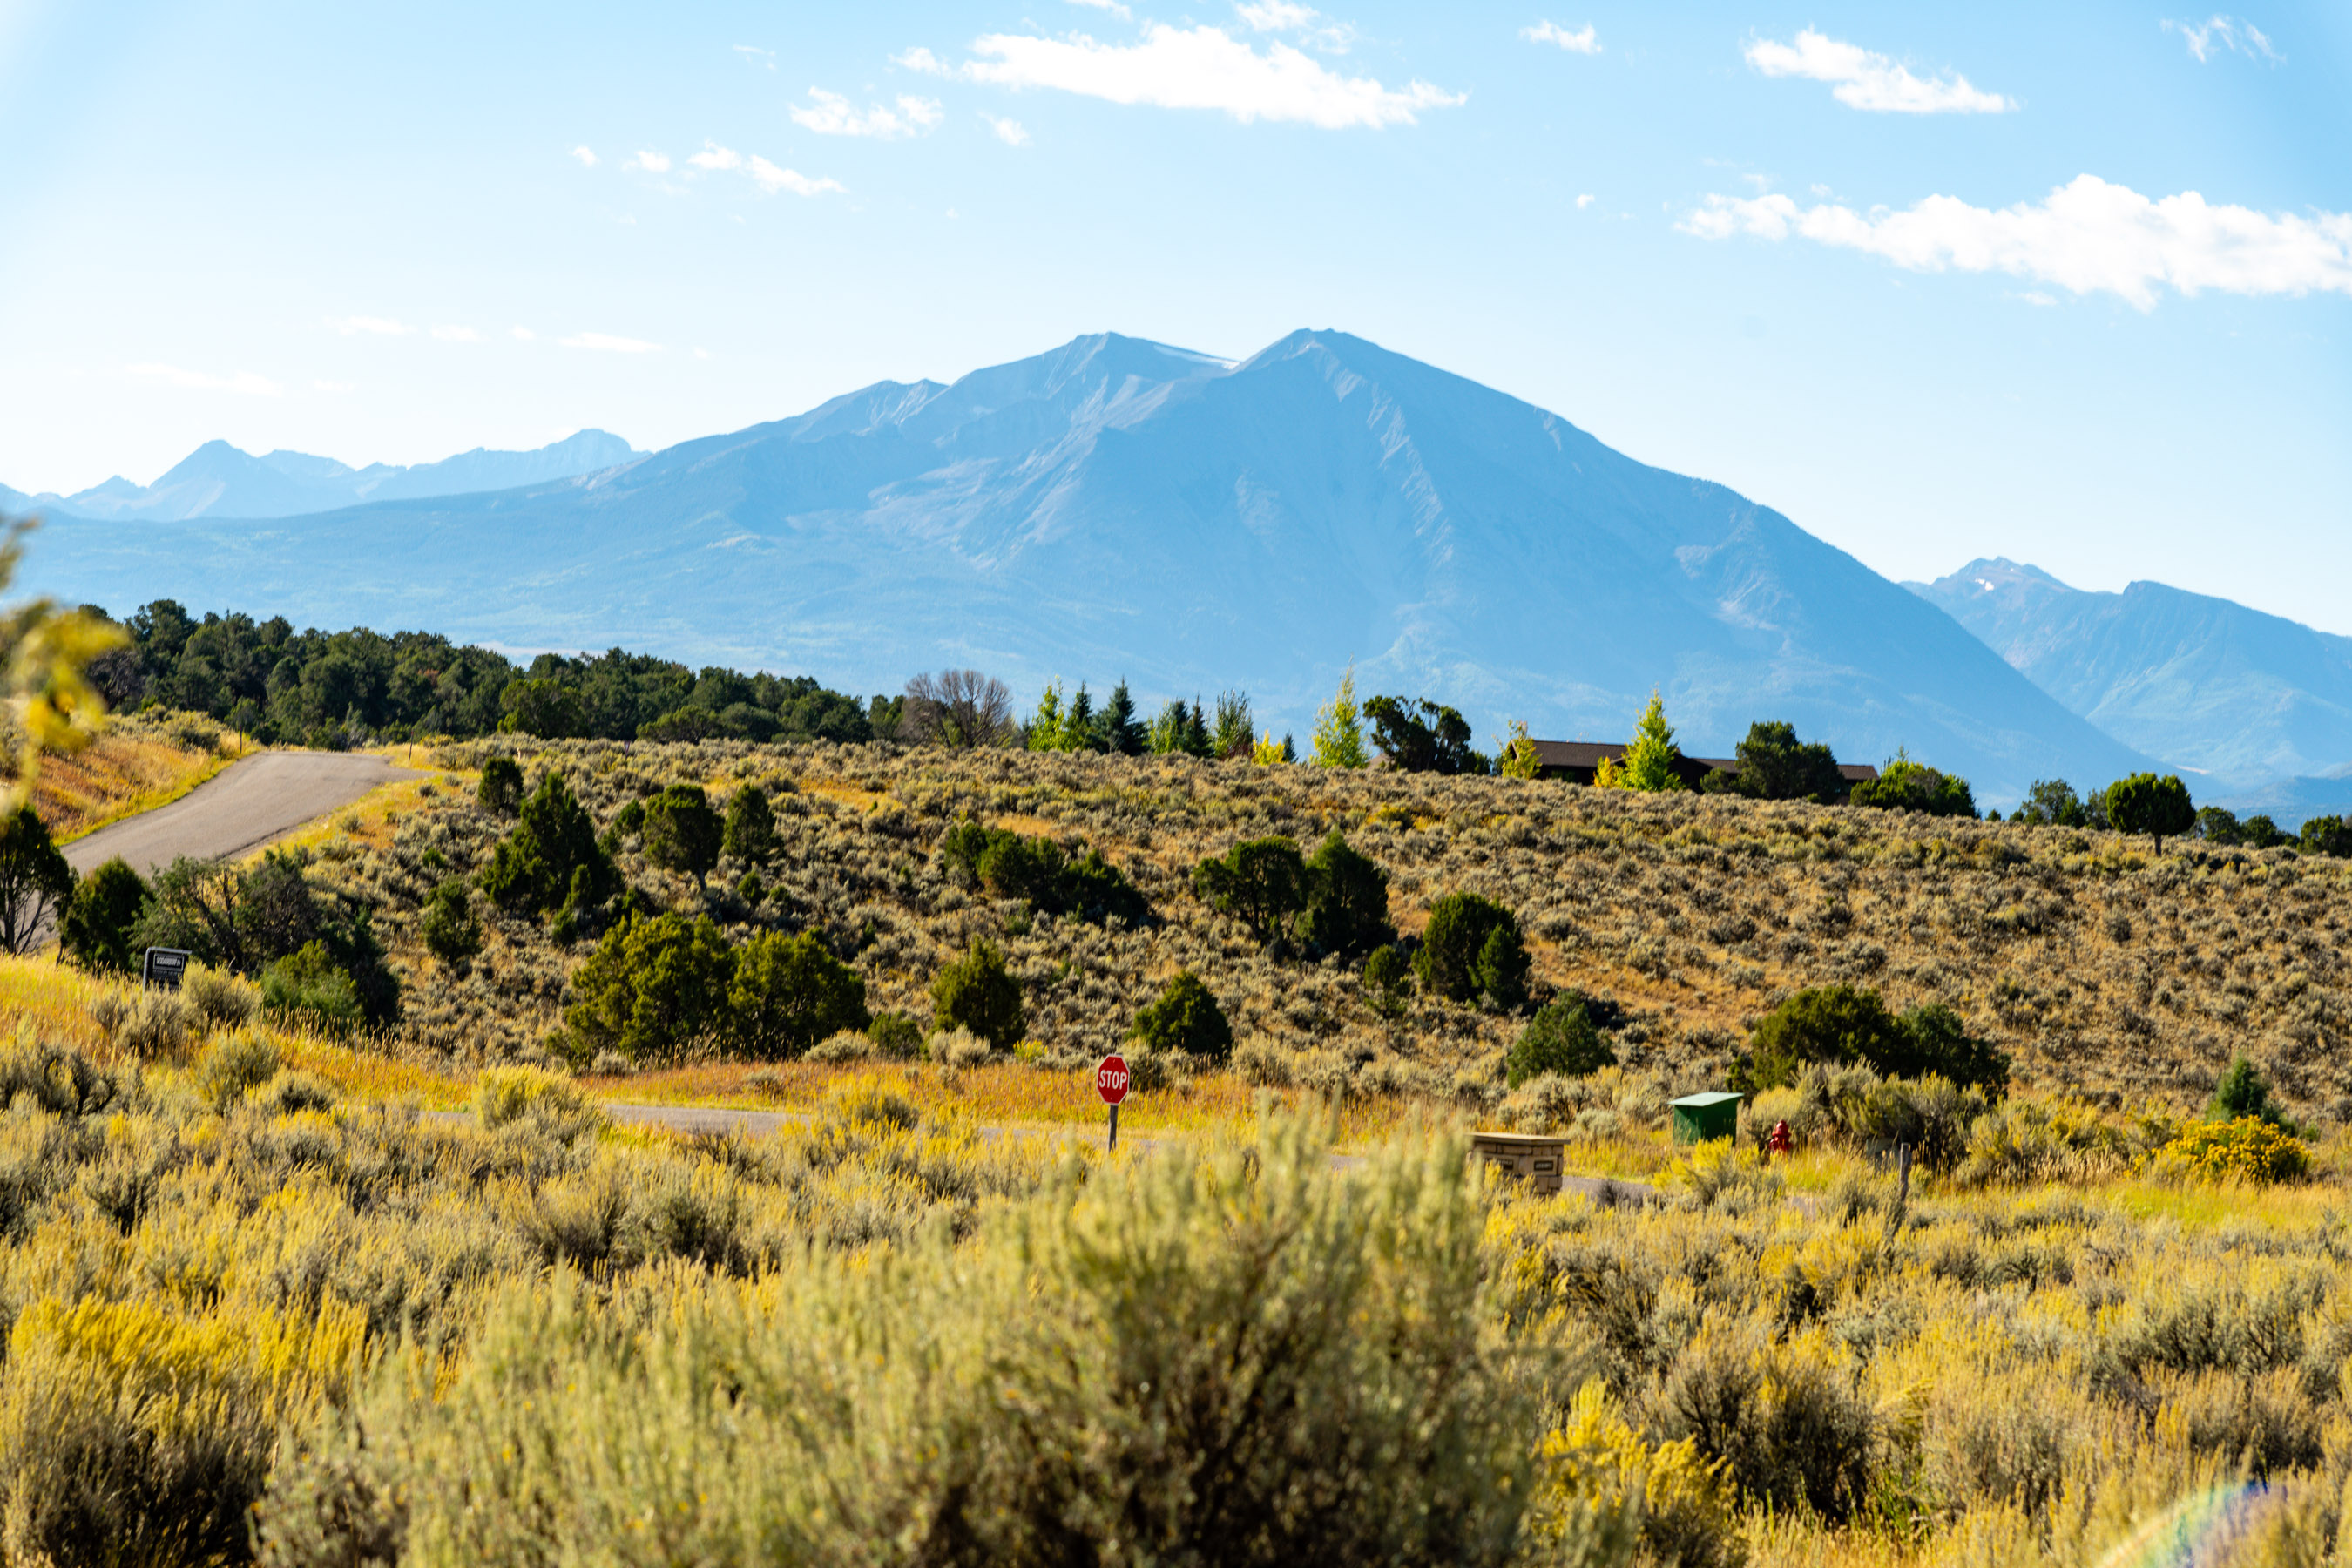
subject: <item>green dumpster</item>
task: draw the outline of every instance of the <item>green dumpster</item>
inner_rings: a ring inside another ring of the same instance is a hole
[[[1673,1139],[1676,1144],[1690,1144],[1736,1136],[1738,1105],[1744,1097],[1740,1093],[1717,1091],[1694,1094],[1671,1101]]]

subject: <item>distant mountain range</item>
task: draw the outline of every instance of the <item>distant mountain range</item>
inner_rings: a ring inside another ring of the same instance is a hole
[[[183,521],[199,517],[270,519],[326,511],[369,500],[428,498],[509,489],[600,471],[639,457],[622,437],[591,428],[531,452],[501,452],[478,448],[438,462],[405,467],[376,463],[356,469],[334,459],[279,449],[257,458],[218,439],[206,443],[148,487],[118,477],[71,496],[29,495],[0,486],[0,508],[87,518]]]
[[[619,468],[428,500],[378,499],[328,514],[230,522],[208,514],[162,533],[115,518],[58,518],[29,563],[42,588],[124,609],[160,595],[335,626],[422,626],[513,647],[646,647],[688,659],[806,670],[852,690],[891,690],[922,668],[969,663],[1004,676],[1028,702],[1048,678],[1129,680],[1145,700],[1248,688],[1263,718],[1301,735],[1351,658],[1360,690],[1424,694],[1462,707],[1491,745],[1512,717],[1546,737],[1620,740],[1655,686],[1693,752],[1727,753],[1756,718],[1787,719],[1849,760],[1880,762],[1898,747],[1971,777],[1983,800],[2013,800],[2035,776],[2113,777],[2147,761],[2065,709],[1946,615],[1780,516],[1719,486],[1638,464],[1546,411],[1340,332],[1297,331],[1238,363],[1108,333],[943,384],[879,383],[791,418],[679,445]]]
[[[2132,582],[2121,593],[2077,591],[2037,568],[1998,558],[1976,561],[1933,584],[1906,584],[1948,612],[2068,709],[2136,749],[2204,777],[2197,794],[2249,797],[2298,816],[2352,804],[2352,641],[2221,599],[2148,582]]]

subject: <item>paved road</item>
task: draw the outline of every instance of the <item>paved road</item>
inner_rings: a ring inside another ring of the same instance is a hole
[[[240,856],[261,847],[385,784],[417,774],[380,756],[321,752],[266,752],[234,763],[176,802],[111,825],[63,847],[65,858],[83,875],[118,854],[144,875],[183,855],[202,859]]]
[[[805,1114],[751,1110],[733,1108],[661,1106],[604,1102],[603,1109],[616,1124],[651,1126],[690,1134],[723,1134],[734,1130],[752,1138],[772,1135],[788,1124],[805,1123]],[[1608,1178],[1562,1177],[1563,1188],[1609,1205],[1663,1202],[1665,1195],[1654,1186]],[[1081,1137],[1077,1128],[1007,1128],[984,1125],[982,1135],[991,1140],[1005,1135]],[[1139,1136],[1121,1140],[1123,1146],[1147,1150],[1177,1141]],[[1361,1155],[1334,1154],[1331,1161],[1335,1167],[1349,1168],[1364,1163]],[[430,1113],[436,1120],[471,1121],[471,1112]]]

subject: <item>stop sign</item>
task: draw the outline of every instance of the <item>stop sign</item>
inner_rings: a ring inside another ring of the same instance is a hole
[[[1116,1106],[1121,1102],[1128,1091],[1129,1078],[1128,1068],[1121,1056],[1114,1054],[1105,1058],[1097,1067],[1097,1083],[1099,1095],[1108,1105]]]

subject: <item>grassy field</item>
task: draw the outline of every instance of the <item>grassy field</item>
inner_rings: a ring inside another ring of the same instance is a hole
[[[479,867],[506,824],[473,805],[474,747],[302,834],[316,879],[376,902],[407,993],[401,1026],[348,1041],[278,1026],[226,981],[175,1006],[39,959],[0,960],[0,1560],[67,1563],[1048,1562],[1906,1564],[2335,1562],[2352,1549],[2352,1229],[2337,958],[2344,885],[2334,863],[2196,848],[2159,859],[2111,837],[1711,800],[1628,799],[1559,786],[1029,756],[576,744],[526,752],[527,770],[562,764],[601,820],[671,778],[762,782],[779,795],[778,900],[756,910],[649,867],[625,840],[622,868],[667,906],[711,913],[739,939],[772,923],[825,931],[882,1005],[924,1013],[929,976],[975,934],[1002,941],[1032,996],[1030,1041],[983,1064],[700,1060],[577,1079],[534,1066],[584,949],[494,913],[483,957],[459,969],[422,952],[415,911],[438,879]],[[1454,888],[1509,902],[1536,938],[1538,979],[1618,1003],[1618,1068],[1512,1093],[1497,1073],[1516,1020],[1424,1001],[1391,1024],[1342,967],[1276,963],[1190,896],[1188,866],[1243,836],[1339,830],[1387,868],[1401,927]],[[1838,977],[1954,1006],[2015,1057],[2015,1091],[1932,1146],[1906,1194],[1864,1146],[1889,1102],[1936,1109],[1934,1091],[1825,1071],[1756,1107],[1801,1129],[1793,1158],[1668,1142],[1664,1099],[1718,1082],[1750,1019],[1793,986]],[[938,836],[963,817],[1087,838],[1129,872],[1156,915],[1136,928],[1060,925],[971,894],[938,865]],[[1087,1067],[1177,965],[1206,975],[1244,1037],[1234,1064],[1136,1090],[1109,1157]],[[2280,1183],[2201,1177],[2176,1153],[2229,1053],[2260,1059],[2305,1123],[2308,1173]],[[1501,1123],[1564,1135],[1571,1169],[1654,1183],[1662,1203],[1535,1198],[1465,1161],[1465,1131]],[[605,1124],[599,1100],[790,1110],[774,1137],[693,1139]]]

